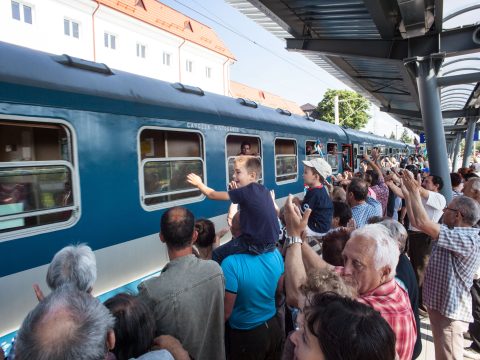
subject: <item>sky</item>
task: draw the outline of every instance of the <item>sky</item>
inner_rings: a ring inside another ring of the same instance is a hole
[[[241,13],[223,0],[160,0],[161,2],[214,29],[225,44],[235,56],[237,61],[231,67],[231,79],[238,82],[276,94],[286,99],[294,101],[300,106],[306,103],[317,105],[322,99],[324,92],[328,89],[350,89],[344,84],[300,54],[287,51],[285,42],[274,36]],[[371,119],[363,130],[372,132],[382,136],[389,136],[393,131],[399,138],[403,131],[403,126],[387,114],[379,111],[377,107],[372,106]],[[477,1],[467,0],[444,0],[444,15],[469,5],[474,5]],[[445,24],[449,27],[477,22],[480,17],[478,11],[460,17]]]

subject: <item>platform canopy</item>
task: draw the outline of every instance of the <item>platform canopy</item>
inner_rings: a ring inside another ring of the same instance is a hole
[[[418,133],[424,131],[418,90],[415,74],[406,64],[409,59],[435,55],[439,87],[441,92],[441,108],[447,141],[455,136],[456,131],[466,131],[468,120],[479,118],[480,96],[479,84],[480,78],[480,6],[477,1],[457,0],[458,8],[445,15],[443,0],[226,0],[230,4],[278,37],[285,40],[287,50],[299,52],[356,91],[360,93],[404,125]],[[469,22],[463,19],[477,19]]]

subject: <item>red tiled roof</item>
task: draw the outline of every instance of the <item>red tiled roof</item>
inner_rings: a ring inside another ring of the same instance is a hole
[[[279,108],[290,111],[291,113],[299,115],[304,115],[304,113],[300,107],[294,102],[289,100],[284,99],[281,97],[263,90],[254,88],[231,80],[230,85],[230,96],[237,98],[243,98],[251,100],[256,102],[262,105],[276,109]]]
[[[209,49],[227,57],[235,60],[234,56],[211,28],[155,0],[92,0],[94,1],[156,27],[187,40],[198,45]]]

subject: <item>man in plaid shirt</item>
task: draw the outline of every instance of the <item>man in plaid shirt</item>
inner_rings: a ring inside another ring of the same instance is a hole
[[[301,307],[302,297],[300,288],[307,278],[306,271],[324,268],[339,272],[346,282],[354,286],[358,292],[357,301],[367,304],[379,312],[390,325],[396,336],[396,351],[400,360],[411,360],[416,339],[416,324],[407,293],[398,284],[394,279],[396,266],[399,258],[399,249],[396,241],[392,239],[386,227],[380,224],[368,225],[354,231],[347,243],[343,252],[345,267],[335,267],[325,262],[307,243],[303,243],[299,238],[307,223],[310,210],[306,211],[302,217],[291,202],[292,195],[288,197],[285,207],[285,216],[288,235],[296,240],[288,242],[285,260],[285,281],[287,304],[296,307]]]
[[[402,190],[405,196],[409,217],[414,226],[431,237],[434,242],[430,259],[426,270],[423,291],[423,298],[428,310],[434,341],[436,359],[463,359],[463,333],[467,330],[469,322],[473,321],[472,312],[472,300],[470,292],[474,274],[480,264],[480,242],[479,229],[471,227],[480,220],[480,206],[476,201],[465,196],[456,196],[444,210],[443,225],[431,221],[422,205],[418,184],[410,173],[404,171]]]

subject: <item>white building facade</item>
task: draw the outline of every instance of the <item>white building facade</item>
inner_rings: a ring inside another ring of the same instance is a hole
[[[96,1],[90,0],[1,0],[0,5],[0,40],[55,54],[64,54],[106,64],[111,68],[172,82],[178,82],[199,87],[206,91],[228,96],[230,80],[230,66],[235,60],[233,56],[211,29],[153,0]],[[173,33],[162,29],[174,28]]]

